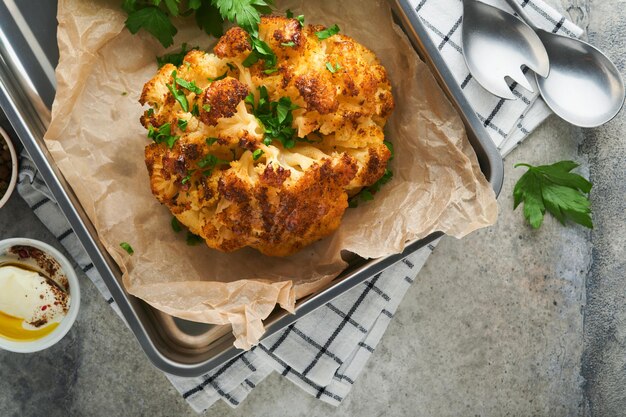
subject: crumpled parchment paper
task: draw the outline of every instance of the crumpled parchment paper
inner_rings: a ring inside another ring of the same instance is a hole
[[[293,312],[295,300],[323,287],[347,266],[340,253],[344,249],[369,259],[401,252],[406,242],[439,230],[459,238],[476,229],[494,224],[498,213],[494,193],[479,168],[475,154],[467,140],[461,120],[400,29],[393,24],[390,9],[385,0],[362,0],[278,1],[279,10],[292,9],[296,15],[305,14],[307,23],[339,24],[343,32],[373,50],[389,72],[397,107],[387,126],[387,138],[394,143],[396,154],[392,164],[394,178],[372,200],[346,212],[339,231],[288,258],[269,258],[249,248],[228,255],[203,246],[186,246],[184,233],[175,234],[170,226],[171,215],[152,195],[144,162],[144,147],[150,142],[139,120],[143,108],[137,103],[143,85],[157,72],[155,57],[165,52],[149,34],[131,35],[125,28],[119,0],[60,0],[58,9],[60,61],[56,71],[58,87],[45,143],[93,222],[102,242],[121,268],[127,291],[168,314],[201,322],[232,325],[237,347],[247,349],[258,342],[264,331],[262,320],[278,305]],[[175,43],[177,50],[184,41],[208,49],[216,41],[203,34],[192,19],[176,21],[180,30]],[[119,245],[129,241],[136,253],[129,257]]]

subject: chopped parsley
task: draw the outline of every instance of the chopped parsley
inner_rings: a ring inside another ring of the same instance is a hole
[[[125,242],[121,242],[120,245],[120,247],[126,251],[129,255],[133,255],[134,253],[134,251],[132,247],[129,243]]]
[[[255,64],[260,60],[263,60],[266,69],[272,69],[276,66],[277,62],[277,57],[267,43],[266,43],[257,37],[251,35],[250,40],[252,50],[248,56],[243,62],[242,65],[247,68]]]
[[[304,25],[304,15],[299,15],[295,17],[295,18],[300,24],[302,28]],[[292,19],[290,18],[294,18],[294,15],[293,11],[292,11],[289,9],[287,9],[286,12],[286,17]]]
[[[315,34],[319,40],[324,40],[330,38],[330,37],[335,35],[340,32],[340,27],[336,24],[331,27],[321,31],[315,32]]]
[[[186,241],[187,245],[191,246],[195,246],[201,244],[204,240],[203,238],[189,231],[187,232]]]
[[[209,137],[211,138],[207,138],[206,141],[207,145],[210,146],[217,142],[220,139],[213,137]]]
[[[265,132],[264,144],[269,145],[275,140],[279,141],[284,148],[289,149],[294,147],[298,139],[295,136],[297,131],[292,127],[293,117],[292,111],[299,108],[299,107],[291,102],[290,98],[286,97],[282,97],[277,101],[271,101],[267,90],[263,85],[259,89],[259,100],[255,106],[254,97],[251,93],[246,97],[245,102],[251,106],[254,114],[263,127]]]
[[[231,161],[223,160],[211,154],[208,154],[196,163],[201,168],[213,168],[218,165],[223,164],[229,164],[230,162]]]
[[[165,123],[156,129],[151,125],[149,125],[148,132],[148,137],[152,139],[156,144],[165,143],[171,149],[179,138],[179,137],[171,134],[171,123]]]
[[[253,160],[258,160],[264,153],[264,151],[260,149],[258,149],[254,151],[252,157],[253,155]]]
[[[363,201],[369,201],[373,200],[374,196],[382,187],[384,185],[391,181],[393,177],[393,173],[390,169],[386,168],[384,173],[382,177],[376,182],[372,185],[364,188],[357,194],[349,200],[349,207],[353,208],[358,206],[359,199]]]
[[[326,67],[331,73],[335,73],[341,69],[343,69],[342,68],[339,63],[336,63],[334,67],[330,62],[328,62],[326,63]]]
[[[187,90],[196,94],[200,94],[204,91],[196,85],[195,81],[193,81],[189,82],[183,79],[176,77],[176,71],[173,71],[173,76],[177,85]]]
[[[199,110],[198,105],[199,104],[195,103],[194,104],[191,111],[192,116],[197,117],[199,117]]]
[[[204,104],[202,107],[204,111],[209,112],[211,111],[211,105],[207,104]]]
[[[187,47],[187,43],[183,43],[180,52],[175,52],[161,56],[156,58],[159,69],[166,64],[170,63],[177,67],[181,66],[188,51],[200,49],[198,46],[192,47],[188,50]]]
[[[225,78],[228,74],[228,70],[226,70],[223,74],[219,76],[214,78],[208,77],[208,81],[213,82],[221,80]]]
[[[182,227],[179,221],[176,217],[172,217],[171,224],[171,226],[174,232],[177,233],[181,232],[182,231]]]
[[[374,195],[379,192],[383,185],[384,185],[391,181],[393,177],[393,172],[387,167],[384,172],[383,176],[371,186],[365,187],[356,195],[349,199],[349,207],[353,208],[358,206],[359,199],[363,201],[370,201],[374,199]],[[388,149],[390,150],[391,156],[388,161],[389,162],[394,159],[394,148],[392,143],[386,140],[383,142]]]
[[[176,69],[172,73],[173,80],[172,84],[166,84],[166,86],[171,93],[179,104],[180,104],[181,108],[184,112],[189,112],[189,107],[187,99],[185,95],[182,91],[177,88],[177,84]]]
[[[182,119],[178,119],[178,123],[177,123],[180,130],[185,131],[187,130],[188,122],[187,120]]]
[[[181,180],[181,184],[185,185],[186,184],[190,181],[192,177],[196,170],[188,170],[186,176]]]
[[[389,150],[391,154],[389,161],[393,160],[393,159],[395,155],[394,147],[392,143],[388,141],[384,140],[383,142],[385,145]]]
[[[288,42],[281,43],[281,46],[288,47],[294,47],[295,45],[296,44],[292,41]]]

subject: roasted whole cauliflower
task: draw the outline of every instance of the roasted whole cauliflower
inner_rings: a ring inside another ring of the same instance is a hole
[[[193,233],[202,237],[209,247],[228,252],[249,246],[271,256],[287,256],[334,231],[339,225],[350,196],[375,183],[385,172],[390,152],[384,141],[383,126],[395,106],[386,72],[372,52],[349,37],[337,33],[321,41],[315,33],[326,29],[321,26],[303,26],[295,19],[271,16],[262,18],[258,37],[271,47],[277,58],[272,69],[263,59],[251,60],[252,40],[240,27],[231,28],[219,41],[211,54],[196,50],[189,51],[180,68],[168,63],[145,85],[139,102],[150,106],[140,120],[154,142],[146,147],[145,156],[153,194]]]

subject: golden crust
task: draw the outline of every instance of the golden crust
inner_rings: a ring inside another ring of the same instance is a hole
[[[384,144],[383,128],[393,108],[393,98],[386,72],[373,53],[347,36],[339,35],[320,41],[315,34],[322,26],[303,26],[295,19],[270,16],[262,18],[258,34],[277,55],[277,71],[266,75],[263,60],[246,69],[242,64],[251,51],[249,36],[239,28],[230,29],[219,41],[214,50],[215,55],[196,50],[188,53],[181,68],[166,64],[144,88],[139,102],[152,108],[142,116],[142,125],[156,128],[170,122],[171,134],[178,137],[171,149],[164,143],[146,146],[145,159],[153,194],[192,232],[203,237],[208,246],[227,252],[250,246],[270,256],[288,256],[337,229],[348,204],[348,196],[375,182],[384,174],[390,152]],[[251,92],[258,98],[258,86],[265,86],[272,102],[286,96],[301,108],[293,111],[293,125],[302,140],[293,149],[284,149],[276,140],[269,146],[263,142],[264,130],[243,100]],[[175,69],[179,78],[194,82],[203,92],[183,91],[190,107],[185,112],[168,90]],[[256,150],[264,151],[255,161],[252,154]]]
[[[209,125],[216,126],[219,118],[231,118],[236,112],[236,107],[248,94],[248,89],[246,85],[233,78],[228,78],[211,83],[209,87],[204,92],[201,98],[202,102],[202,107],[199,111],[201,121]]]

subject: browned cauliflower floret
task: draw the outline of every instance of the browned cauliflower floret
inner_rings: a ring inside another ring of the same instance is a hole
[[[192,232],[204,238],[208,246],[227,252],[250,246],[270,256],[286,256],[331,233],[337,228],[348,205],[348,196],[374,183],[384,174],[391,153],[384,143],[383,128],[394,106],[386,72],[372,52],[347,36],[335,35],[320,41],[315,33],[325,28],[320,26],[303,26],[295,19],[272,16],[262,18],[258,37],[268,44],[277,56],[276,69],[268,71],[263,59],[248,67],[243,63],[253,50],[250,37],[240,28],[230,29],[219,41],[214,49],[215,55],[195,50],[188,53],[180,67],[166,65],[145,85],[140,102],[150,106],[140,120],[156,143],[146,146],[145,158],[153,194]],[[262,124],[257,108],[263,100],[275,106],[285,99],[289,105],[288,129],[290,144],[267,136],[269,127]]]

